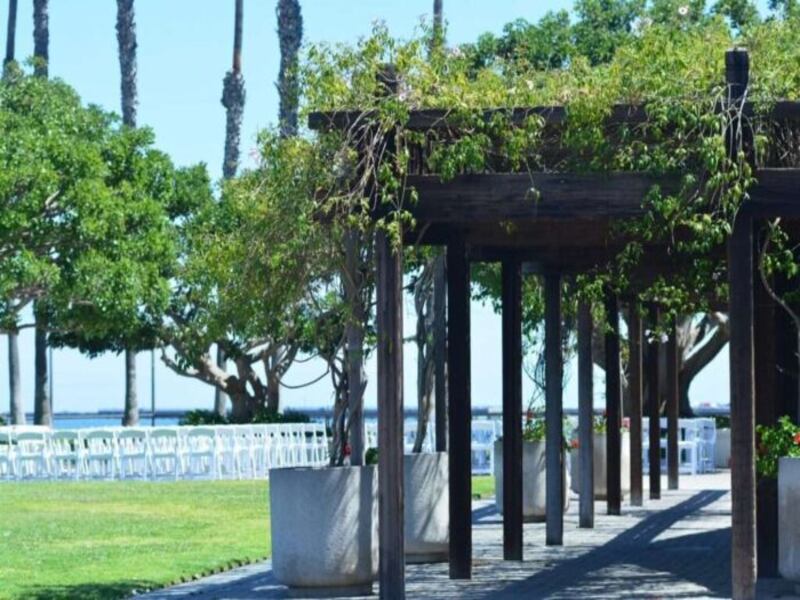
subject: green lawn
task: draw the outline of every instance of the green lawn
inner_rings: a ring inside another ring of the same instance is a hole
[[[270,548],[269,529],[268,486],[267,482],[105,482],[0,484],[0,598],[80,598],[84,599],[125,597],[133,590],[163,586],[176,581],[267,556]]]
[[[159,587],[268,556],[270,552],[268,490],[267,482],[79,482],[0,484],[0,599],[89,599],[125,597],[133,591]],[[494,479],[486,476],[473,478],[473,494],[483,498],[494,495]]]

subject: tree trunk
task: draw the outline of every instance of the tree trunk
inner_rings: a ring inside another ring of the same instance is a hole
[[[298,0],[279,0],[277,6],[278,33],[281,57],[277,87],[279,95],[279,123],[281,135],[286,136],[297,136],[298,128],[299,82],[297,70],[298,66],[298,55],[302,40],[303,30],[303,23],[300,5]]]
[[[130,127],[136,127],[138,98],[137,83],[137,72],[136,53],[137,47],[134,5],[134,0],[117,0],[117,19],[116,26],[121,77],[120,82],[122,115],[124,124]]]
[[[268,412],[277,414],[280,407],[280,376],[273,371],[267,374],[267,390],[266,409]]]
[[[139,423],[139,414],[136,383],[136,352],[131,350],[125,350],[125,405],[124,414],[122,422],[122,426],[137,426]]]
[[[440,252],[436,259],[434,270],[433,287],[434,298],[433,303],[434,318],[433,323],[433,341],[434,383],[435,389],[436,451],[443,452],[447,450],[447,392],[446,369],[447,340],[446,325],[446,263],[444,253]]]
[[[417,347],[417,403],[418,407],[416,436],[412,452],[421,452],[427,432],[432,406],[434,379],[433,344],[432,330],[434,326],[433,301],[433,279],[435,264],[435,259],[426,262],[416,281],[414,289],[414,300],[417,323],[415,340]]]
[[[20,363],[19,359],[18,336],[18,331],[9,331],[8,336],[9,387],[10,409],[10,417],[12,425],[24,425],[26,421],[21,391]]]
[[[364,330],[365,312],[361,299],[364,284],[362,272],[361,251],[362,236],[355,229],[347,232],[345,239],[345,263],[343,277],[345,299],[348,307],[348,320],[346,324],[346,349],[345,354],[347,378],[347,390],[348,440],[351,450],[351,465],[362,465],[366,451],[363,415],[363,393],[366,383],[363,361],[364,349]]]
[[[34,75],[47,78],[49,74],[49,13],[48,0],[33,0],[34,10],[33,15],[34,27],[33,31],[34,43],[34,56],[35,60],[34,69]]]
[[[217,387],[215,387],[214,402],[214,412],[219,416],[224,417],[226,413],[227,403],[227,395]],[[219,345],[217,348],[217,364],[224,372],[226,369],[226,359],[224,350]]]
[[[16,32],[17,0],[9,0],[9,7],[7,28],[6,51],[3,64],[4,68],[10,63],[15,60],[15,36]]]
[[[52,426],[52,408],[50,402],[48,384],[47,339],[47,332],[45,320],[34,307],[36,324],[35,333],[35,372],[34,405],[34,423],[37,425]]]

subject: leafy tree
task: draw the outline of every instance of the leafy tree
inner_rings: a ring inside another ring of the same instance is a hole
[[[588,58],[592,65],[608,62],[613,56],[617,48],[627,43],[631,38],[636,20],[642,15],[645,5],[645,0],[577,0],[574,9],[578,19],[574,27],[574,36],[577,52]]]

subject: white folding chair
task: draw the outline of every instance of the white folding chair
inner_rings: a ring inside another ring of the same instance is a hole
[[[183,460],[181,446],[178,431],[173,428],[160,428],[151,430],[148,436],[148,447],[149,473],[153,479],[171,477],[178,480],[183,472]]]
[[[194,478],[201,478],[220,479],[217,446],[217,436],[214,428],[206,427],[195,427],[186,432],[184,440],[184,476]]]
[[[0,431],[0,476],[4,479],[10,479],[14,478],[16,474],[14,442],[12,433],[9,431]]]
[[[111,429],[90,430],[81,434],[83,450],[83,473],[85,477],[94,478],[114,479],[116,475],[117,457],[116,433]]]
[[[252,478],[255,474],[255,463],[254,448],[252,432],[252,427],[247,425],[238,425],[232,426],[234,433],[234,445],[238,467],[237,478]]]
[[[702,418],[697,420],[699,428],[699,469],[701,473],[712,472],[715,470],[715,465],[716,429],[716,423],[714,419],[710,418]]]
[[[494,422],[487,420],[473,420],[471,428],[471,440],[472,472],[478,474],[489,474],[493,473],[494,467],[494,443],[496,439]]]
[[[16,434],[15,461],[15,470],[18,478],[47,478],[50,474],[49,465],[48,436],[42,431],[23,431]]]
[[[120,479],[148,479],[148,433],[146,429],[132,428],[126,428],[117,434],[117,454],[119,475]]]
[[[83,473],[83,467],[84,451],[77,431],[62,430],[51,433],[49,449],[50,463],[50,473],[52,477],[59,478],[79,479]]]
[[[218,445],[218,462],[221,476],[227,478],[239,478],[239,462],[237,440],[237,435],[234,426],[228,425],[224,425],[216,428],[216,432]]]

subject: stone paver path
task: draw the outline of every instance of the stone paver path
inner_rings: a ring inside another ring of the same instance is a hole
[[[564,521],[564,547],[546,547],[544,524],[525,524],[525,561],[518,563],[502,561],[502,521],[491,502],[475,503],[473,535],[474,557],[473,579],[469,581],[450,581],[446,565],[408,565],[407,570],[407,597],[436,599],[575,598],[726,598],[730,596],[730,499],[728,474],[720,474],[681,478],[681,491],[663,491],[661,501],[647,501],[642,509],[623,505],[623,516],[613,517],[605,515],[605,503],[597,502],[595,529],[578,529],[577,502],[574,497]],[[286,591],[273,579],[268,561],[146,595],[141,598],[162,599],[244,600],[259,598],[286,598]],[[759,598],[794,598],[792,587],[784,581],[760,583]]]

